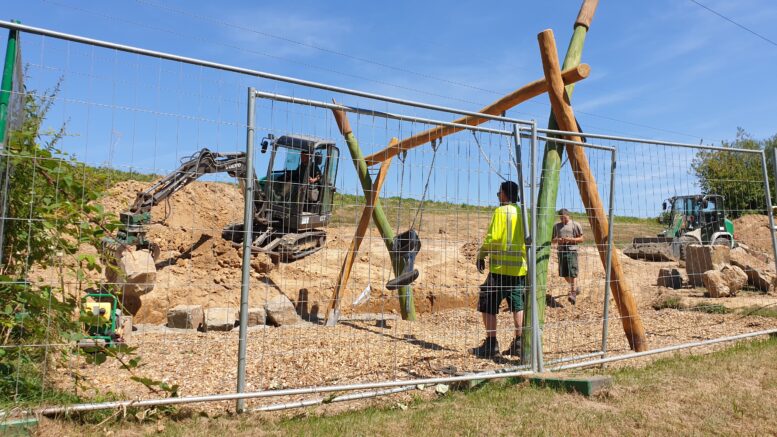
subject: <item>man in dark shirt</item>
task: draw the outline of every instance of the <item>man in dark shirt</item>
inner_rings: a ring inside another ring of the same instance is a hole
[[[578,275],[578,260],[577,245],[583,242],[584,240],[581,224],[571,220],[568,209],[562,208],[558,213],[560,221],[553,226],[552,243],[557,245],[559,270],[559,276],[563,277],[570,286],[570,290],[568,299],[574,306],[576,303],[576,297],[580,290],[576,283],[576,279]]]

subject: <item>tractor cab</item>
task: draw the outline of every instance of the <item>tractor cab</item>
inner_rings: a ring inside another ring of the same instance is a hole
[[[733,232],[734,230],[733,223],[726,218],[725,207],[723,195],[703,195],[675,196],[664,201],[663,205],[665,221],[661,221],[669,226],[658,237],[665,237],[672,240],[672,251],[679,259],[684,259],[684,249],[688,244],[717,245],[727,245],[732,248],[734,244]]]
[[[339,150],[332,141],[301,135],[285,135],[276,139],[271,135],[262,142],[261,150],[264,154],[271,147],[271,153],[267,177],[260,182],[260,186],[269,202],[270,221],[285,232],[295,232],[306,231],[327,225],[331,217],[339,155]]]

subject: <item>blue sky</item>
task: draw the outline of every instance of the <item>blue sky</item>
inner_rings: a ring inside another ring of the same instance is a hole
[[[105,1],[29,0],[4,4],[5,17],[21,20],[25,24],[373,92],[473,110],[542,75],[535,35],[551,27],[563,56],[580,3],[576,0],[533,2],[455,2],[392,2],[384,7],[364,2],[221,2],[141,0]],[[592,76],[577,86],[572,104],[585,131],[709,144],[733,138],[739,125],[759,139],[777,133],[774,112],[777,92],[772,73],[777,65],[777,47],[685,0],[603,1],[597,9],[582,59],[592,67]],[[246,86],[328,101],[333,95],[279,84],[31,36],[23,39],[24,60],[30,63],[29,86],[42,90],[63,77],[62,97],[53,114],[52,125],[67,121],[72,136],[64,144],[86,161],[160,172],[172,170],[178,158],[206,146],[220,150],[242,149]],[[654,215],[661,198],[695,189],[687,171],[691,155],[674,149],[640,147],[611,143],[623,149],[622,185],[615,194],[619,212],[631,215]],[[500,181],[471,149],[471,134],[451,138],[441,153],[430,190],[435,199],[491,204],[495,185]],[[776,41],[777,4],[768,0],[701,0],[707,6]],[[259,124],[273,130],[292,130],[334,137],[326,111],[299,111],[283,105],[265,106]],[[377,150],[388,138],[420,127],[361,120],[360,140],[365,151]],[[396,164],[387,183],[387,193],[419,196],[423,188],[422,172],[408,170],[403,180]],[[550,108],[544,95],[509,111],[513,118],[547,120]],[[428,149],[408,156],[408,168],[425,169],[432,156]],[[596,151],[590,158],[603,185],[609,171],[604,154]],[[341,191],[357,191],[350,163],[343,161]],[[562,181],[560,202],[578,207],[570,177]],[[488,135],[480,139],[486,151],[505,150],[507,140]],[[345,98],[347,103],[397,111],[396,106]],[[405,109],[412,114],[449,119],[449,115]],[[507,173],[509,160],[502,155],[493,161]]]

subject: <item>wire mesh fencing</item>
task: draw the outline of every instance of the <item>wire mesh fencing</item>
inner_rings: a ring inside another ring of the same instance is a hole
[[[774,275],[771,202],[763,152],[695,146],[537,129],[533,122],[486,115],[476,123],[450,123],[472,113],[147,51],[38,32],[25,37],[27,111],[37,121],[13,133],[3,155],[12,173],[6,195],[13,200],[2,219],[6,230],[2,289],[12,304],[1,350],[10,370],[3,374],[5,394],[18,405],[42,405],[63,394],[75,402],[108,391],[123,399],[154,401],[177,395],[182,401],[233,401],[235,391],[255,394],[238,408],[273,409],[319,403],[308,396],[318,391],[374,388],[395,394],[422,381],[449,381],[531,370],[608,354],[626,354],[638,338],[649,348],[776,328],[766,313]],[[496,308],[496,338],[503,353],[517,335],[523,338],[522,350],[485,358],[472,353],[488,334],[478,305],[487,275],[475,265],[498,206],[516,201],[523,236],[532,236],[522,251],[528,262],[522,314],[504,302]],[[502,199],[505,180],[520,185],[517,199]],[[558,162],[544,169],[551,148]],[[233,408],[213,402],[206,408]],[[580,134],[587,142],[568,139]]]

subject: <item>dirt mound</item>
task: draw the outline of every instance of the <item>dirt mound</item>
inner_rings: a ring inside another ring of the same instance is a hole
[[[161,252],[156,264],[158,272],[155,289],[142,297],[142,303],[133,302],[132,309],[138,323],[165,323],[167,309],[180,304],[199,304],[205,307],[238,307],[240,298],[242,251],[220,237],[222,229],[229,224],[242,221],[243,211],[243,197],[238,187],[231,184],[211,182],[198,182],[188,186],[151,210],[153,224],[149,226],[148,239],[159,245]],[[252,281],[250,296],[252,305],[260,306],[268,299],[278,295],[278,289],[267,285],[266,275],[274,267],[266,255],[253,255],[252,274],[257,280]],[[128,208],[135,199],[136,193],[148,188],[152,184],[135,181],[123,181],[112,187],[101,203],[107,210],[117,214]]]
[[[764,215],[745,215],[733,221],[735,231],[734,236],[735,240],[746,245],[751,249],[763,254],[770,258],[773,257],[771,236],[768,216]]]

